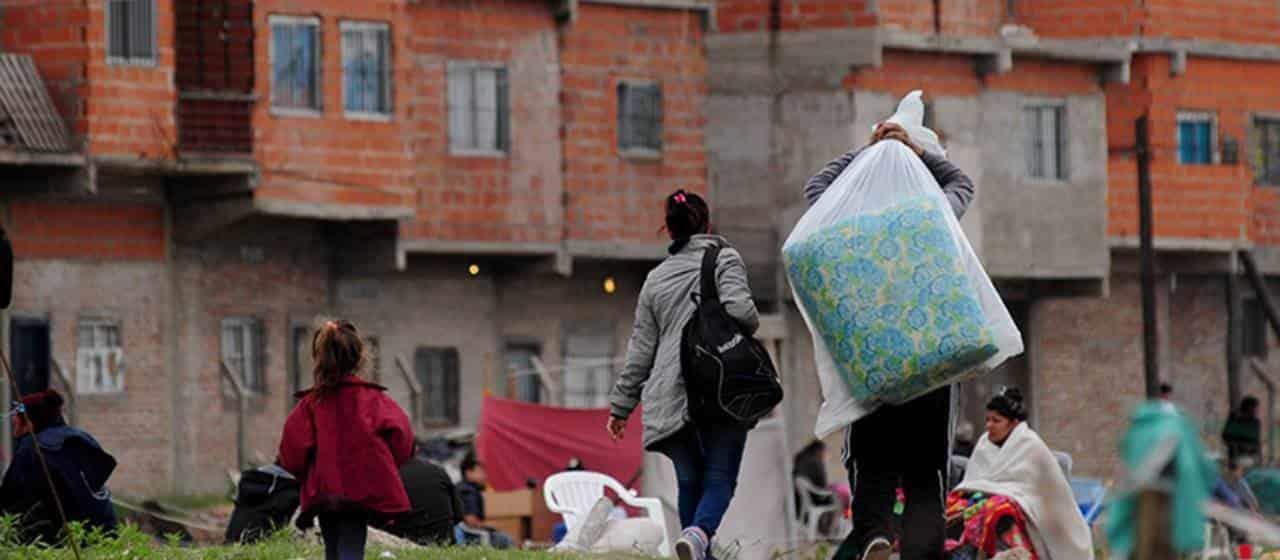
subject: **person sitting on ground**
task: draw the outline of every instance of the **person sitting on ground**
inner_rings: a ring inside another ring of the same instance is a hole
[[[1034,560],[1088,560],[1094,558],[1091,533],[1078,507],[1070,486],[1055,456],[1026,422],[1027,415],[1019,390],[1010,388],[996,395],[987,405],[986,433],[980,437],[968,464],[964,479],[948,497],[946,514],[948,528],[947,559],[999,558],[1001,554]]]
[[[797,478],[804,478],[814,487],[818,489],[828,489],[828,480],[825,462],[826,458],[826,446],[821,440],[813,440],[795,455],[793,466],[793,476]],[[832,503],[832,497],[826,494],[810,493],[809,498],[814,505],[826,505]],[[801,503],[801,497],[797,489],[796,500],[797,504]],[[802,512],[797,511],[797,516]]]
[[[1244,462],[1256,461],[1260,453],[1261,422],[1258,417],[1259,400],[1252,396],[1246,396],[1242,400],[1238,409],[1230,414],[1223,430],[1222,437],[1226,447],[1229,462],[1234,464]]]
[[[441,467],[416,454],[398,470],[410,502],[411,510],[398,516],[383,528],[389,533],[424,546],[448,545],[454,543],[454,526],[463,520],[463,507],[455,486],[446,471]]]
[[[463,461],[461,467],[463,479],[457,487],[463,513],[461,525],[469,531],[476,532],[485,532],[490,536],[490,546],[500,549],[511,548],[512,540],[510,536],[494,528],[485,526],[485,506],[483,493],[487,484],[487,477],[484,466],[473,456],[468,456]]]
[[[88,433],[67,425],[62,413],[63,397],[54,389],[25,396],[12,412],[15,449],[13,459],[0,486],[0,513],[18,517],[20,540],[25,543],[41,542],[50,545],[61,542],[63,523],[56,504],[60,500],[67,522],[81,522],[85,527],[114,531],[118,524],[106,483],[117,466],[116,460]],[[47,478],[35,446],[37,442],[48,470]],[[54,481],[51,489],[48,479]]]

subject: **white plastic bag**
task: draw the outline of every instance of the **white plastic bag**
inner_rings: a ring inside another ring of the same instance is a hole
[[[902,403],[939,387],[955,383],[991,369],[1023,351],[1020,333],[973,251],[936,180],[918,156],[899,141],[882,141],[862,152],[799,221],[783,246],[783,258],[794,296],[814,339],[816,363],[824,399],[815,431],[820,438],[852,422],[884,403]],[[921,148],[943,154],[934,133],[921,125],[923,107],[917,91],[905,97],[891,121],[899,123]]]

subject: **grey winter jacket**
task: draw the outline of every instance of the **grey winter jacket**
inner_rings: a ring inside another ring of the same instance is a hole
[[[739,322],[749,334],[754,334],[759,325],[758,313],[749,288],[746,267],[739,253],[720,236],[699,235],[694,237],[678,252],[668,257],[649,273],[641,290],[624,367],[610,395],[611,414],[626,420],[638,404],[643,403],[644,447],[652,450],[654,445],[683,428],[689,421],[686,392],[681,373],[680,352],[683,329],[696,307],[689,295],[700,292],[699,282],[702,257],[705,249],[717,243],[723,247],[717,259],[716,282],[721,300],[727,312]]]
[[[972,180],[957,167],[940,155],[925,151],[919,156],[939,184],[946,196],[957,218],[962,217],[974,197],[975,189]],[[850,151],[828,163],[805,184],[803,191],[809,206],[813,206],[831,184],[852,162],[866,147]]]

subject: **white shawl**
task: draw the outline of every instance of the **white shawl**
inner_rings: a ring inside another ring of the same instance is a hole
[[[1052,452],[1034,431],[1024,423],[1016,426],[1002,446],[991,443],[987,434],[983,434],[969,459],[964,478],[956,490],[973,491],[1006,496],[1016,502],[1026,516],[1029,532],[1038,555],[1047,560],[1092,560],[1094,556],[1091,533],[1079,510],[1068,482]]]

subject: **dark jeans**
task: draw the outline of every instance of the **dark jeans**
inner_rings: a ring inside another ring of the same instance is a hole
[[[715,534],[734,494],[748,431],[738,427],[715,426],[698,427],[691,424],[658,444],[657,449],[674,463],[678,485],[678,509],[682,528],[699,527],[710,537]]]
[[[319,515],[319,524],[325,547],[325,560],[363,560],[367,536],[367,517],[362,515],[343,513],[327,513]]]
[[[852,503],[853,530],[837,552],[836,558],[859,558],[863,548],[875,537],[885,537],[892,541],[896,532],[893,511],[897,487],[902,486],[905,497],[905,508],[901,521],[901,559],[906,560],[935,560],[943,557],[945,528],[944,509],[949,446],[950,388],[946,386],[902,405],[884,406],[851,425],[847,444],[850,451],[847,465],[853,494]]]

